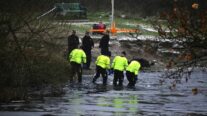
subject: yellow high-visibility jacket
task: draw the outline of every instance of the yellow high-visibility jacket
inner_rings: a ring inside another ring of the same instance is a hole
[[[95,62],[97,66],[99,66],[105,69],[110,69],[110,58],[109,57],[104,55],[100,55],[99,57],[98,55],[96,62]]]
[[[112,68],[115,70],[124,71],[128,65],[128,60],[125,58],[127,57],[117,56],[113,59],[112,66]]]
[[[81,49],[76,49],[72,50],[72,51],[69,56],[69,60],[71,63],[71,61],[75,62],[79,64],[84,63],[86,63],[86,56],[85,52]]]
[[[141,64],[137,61],[133,60],[128,66],[126,69],[126,71],[128,71],[134,73],[136,75],[138,75],[139,70],[141,66]]]

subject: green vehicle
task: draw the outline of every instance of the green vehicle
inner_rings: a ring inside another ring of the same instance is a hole
[[[87,9],[79,3],[56,3],[55,6],[56,10],[55,8],[55,14],[57,19],[61,19],[74,18],[74,17],[77,18],[87,18]]]

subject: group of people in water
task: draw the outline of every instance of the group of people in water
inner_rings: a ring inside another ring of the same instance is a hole
[[[107,71],[109,70],[113,70],[114,74],[113,85],[116,86],[123,86],[124,75],[124,71],[126,71],[126,75],[128,82],[129,80],[128,86],[133,87],[136,83],[139,70],[141,67],[141,65],[138,60],[134,59],[132,59],[129,63],[126,57],[126,53],[127,52],[123,51],[114,57],[111,64],[110,57],[111,57],[111,53],[109,50],[109,42],[110,38],[109,35],[109,31],[107,31],[103,33],[103,37],[101,39],[99,43],[99,47],[101,50],[101,55],[98,56],[95,62],[96,68],[96,73],[91,82],[96,83],[96,81],[100,76],[101,75],[103,79],[103,85],[107,84],[108,75]],[[78,37],[75,30],[73,30],[71,35],[68,38],[68,54],[67,58],[69,61],[71,65],[71,69],[72,73],[70,80],[72,82],[74,77],[77,73],[78,78],[78,82],[81,83],[82,81],[82,68],[91,70],[90,69],[91,57],[92,57],[91,53],[91,49],[94,47],[94,43],[92,38],[90,37],[89,32],[86,32],[84,37],[82,39],[82,45],[80,46],[79,38]],[[83,63],[83,68],[82,66]]]

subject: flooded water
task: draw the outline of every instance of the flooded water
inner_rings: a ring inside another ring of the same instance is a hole
[[[92,75],[84,75],[82,85],[78,84],[70,85],[65,86],[66,94],[60,97],[44,97],[43,101],[36,100],[29,103],[24,103],[20,102],[8,104],[1,104],[0,116],[76,116],[83,115],[90,116],[88,115],[99,116],[109,116],[113,115],[117,116],[136,115],[159,116],[198,116],[207,115],[207,72],[194,72],[191,77],[187,83],[183,80],[180,84],[177,84],[175,89],[169,89],[170,84],[170,80],[167,81],[168,84],[161,85],[159,84],[160,74],[159,72],[140,72],[137,83],[135,88],[127,88],[127,80],[125,79],[123,88],[114,88],[112,85],[112,76],[109,77],[108,86],[102,86],[101,83],[102,78],[96,81],[98,84],[91,84]],[[198,88],[198,94],[192,94],[192,88],[196,88],[194,87]]]

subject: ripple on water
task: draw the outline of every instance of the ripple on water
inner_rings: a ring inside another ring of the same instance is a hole
[[[105,116],[110,115],[108,116],[115,115],[121,116],[130,115],[174,115],[178,116],[189,115],[207,115],[207,73],[202,74],[198,73],[193,73],[191,79],[189,79],[188,83],[182,81],[182,83],[177,85],[175,90],[170,90],[168,85],[159,85],[159,73],[147,73],[141,72],[138,78],[138,81],[135,88],[127,88],[126,86],[128,82],[125,78],[124,82],[124,86],[119,88],[113,87],[111,82],[114,78],[109,77],[109,82],[107,86],[103,86],[101,83],[102,79],[101,77],[97,82],[99,84],[92,84],[91,79],[86,76],[83,76],[83,84],[76,84],[78,83],[71,84],[65,87],[66,94],[62,96],[58,97],[44,97],[44,101],[34,101],[30,103],[21,103],[1,104],[0,107],[2,111],[0,113],[1,116],[51,116],[55,115],[60,116],[92,115]],[[192,88],[198,87],[198,94],[192,94]]]

